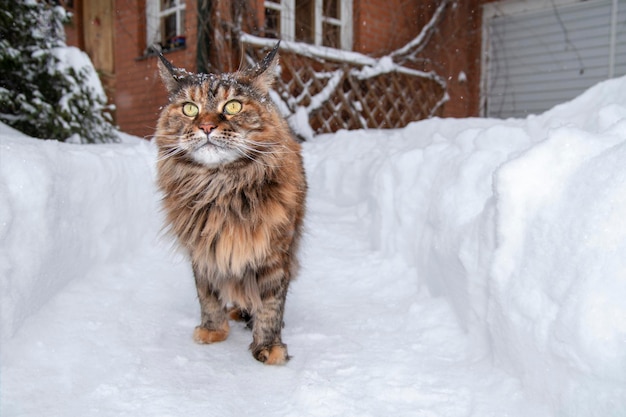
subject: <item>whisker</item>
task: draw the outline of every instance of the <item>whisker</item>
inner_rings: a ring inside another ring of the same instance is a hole
[[[261,142],[250,139],[245,137],[241,137],[241,140],[246,143],[252,145],[260,147],[271,147],[279,145],[282,147],[285,145],[280,142]]]
[[[296,152],[288,148],[284,144],[276,143],[271,143],[271,144],[253,141],[248,139],[242,138],[241,142],[239,145],[253,152],[261,154],[283,154],[294,153]],[[268,149],[258,149],[264,147]],[[281,145],[276,147],[272,145]]]
[[[249,145],[247,142],[243,141],[239,143],[237,143],[234,145],[247,151],[261,155],[274,155],[283,153],[285,153],[281,151],[276,149],[267,150],[259,149],[257,147]]]
[[[247,148],[243,147],[235,147],[234,149],[241,155],[246,158],[252,161],[268,168],[276,168],[281,166],[277,164],[271,164],[261,159],[257,158],[256,158],[252,155],[248,154],[245,150]]]
[[[173,147],[169,147],[160,149],[159,154],[157,161],[162,161],[171,157],[184,153],[184,149],[177,147],[171,146]]]

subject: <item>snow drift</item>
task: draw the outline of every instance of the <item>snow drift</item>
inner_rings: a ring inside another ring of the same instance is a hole
[[[626,416],[626,164],[626,77],[597,85],[583,95],[540,116],[519,120],[426,120],[394,131],[353,131],[321,136],[303,145],[311,190],[302,275],[295,284],[287,313],[286,341],[303,342],[289,366],[295,368],[293,374],[275,373],[278,382],[303,384],[287,412],[264,409],[267,415],[414,415],[492,415],[518,409],[509,391],[500,391],[500,377],[490,380],[489,401],[511,407],[484,407],[485,398],[468,399],[468,390],[450,397],[446,408],[437,408],[434,397],[424,402],[414,384],[442,352],[457,352],[465,376],[478,371],[475,364],[489,359],[517,379],[523,399],[546,407],[550,416]],[[106,265],[121,265],[147,253],[147,246],[154,245],[160,226],[153,176],[154,149],[146,143],[88,146],[35,141],[1,125],[0,138],[0,293],[4,375],[22,375],[18,365],[21,349],[43,362],[47,355],[29,347],[38,340],[23,329],[40,318],[42,306]],[[328,319],[316,324],[314,317],[325,318],[327,309],[372,313],[351,332]],[[97,398],[124,404],[125,385],[94,387]],[[147,410],[165,401],[168,393],[151,386],[140,391]],[[16,410],[30,388],[2,382],[11,389],[4,399]],[[118,360],[133,368],[137,362],[121,337],[110,366]],[[375,346],[377,353],[387,352],[380,365],[367,353],[347,353],[346,346]],[[152,333],[131,325],[129,337],[163,341]],[[324,280],[315,271],[348,266],[353,269]],[[425,347],[418,344],[415,333],[440,330]],[[157,291],[193,291],[189,282],[182,287],[169,281]],[[307,307],[306,300],[313,296],[330,300],[328,304]],[[53,370],[63,374],[64,381],[96,377]],[[153,289],[154,309],[167,307]],[[112,296],[105,304],[124,310],[124,305]],[[185,366],[190,359],[176,355],[176,370]],[[455,313],[449,316],[436,300],[444,300]],[[181,397],[166,404],[180,411]],[[152,270],[152,285],[165,280]],[[316,357],[320,343],[325,346],[323,361]],[[447,367],[436,372],[459,379]],[[415,365],[416,348],[426,360]],[[182,308],[177,304],[170,313],[178,318]],[[387,375],[375,384],[368,375],[383,375]],[[196,397],[191,386],[181,396]],[[234,415],[246,410],[219,408]],[[160,401],[152,402],[146,392],[154,392]],[[388,328],[384,338],[369,338]],[[45,314],[65,308],[58,303]],[[243,372],[258,372],[249,363]],[[263,409],[263,399],[250,401]],[[241,381],[234,377],[233,392]],[[446,331],[454,325],[463,331]],[[419,397],[423,408],[414,408]],[[188,409],[186,415],[202,415]],[[119,371],[125,381],[132,377]],[[194,321],[185,319],[190,330]]]
[[[434,295],[448,298],[460,322],[469,332],[479,355],[483,350],[520,379],[531,395],[550,405],[556,415],[605,416],[626,415],[626,299],[626,103],[626,78],[602,83],[575,100],[543,114],[522,120],[427,120],[393,132],[343,132],[316,140],[305,147],[312,161],[309,171],[313,188],[340,204],[354,206],[356,215],[368,230],[372,246],[391,257],[399,254],[417,270],[416,278]]]
[[[151,237],[158,221],[150,222],[156,212],[157,198],[149,181],[153,174],[154,159],[148,143],[138,142],[134,145],[71,146],[55,141],[34,140],[5,125],[0,123],[0,248],[0,306],[2,315],[1,328],[3,338],[9,337],[19,328],[23,321],[70,281],[84,276],[89,271],[114,260],[122,263],[144,244],[145,236]]]

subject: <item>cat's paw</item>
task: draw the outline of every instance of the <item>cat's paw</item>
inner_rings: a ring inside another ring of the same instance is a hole
[[[225,322],[221,329],[214,330],[206,328],[201,326],[197,326],[194,331],[193,337],[194,341],[200,344],[209,344],[224,341],[228,337],[229,331],[229,327],[228,322]]]
[[[259,361],[267,365],[285,365],[290,358],[287,352],[287,346],[283,344],[279,345],[275,345],[263,347],[257,349],[253,352],[253,356]]]

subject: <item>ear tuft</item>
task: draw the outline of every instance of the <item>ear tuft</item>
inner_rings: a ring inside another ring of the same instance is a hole
[[[268,94],[270,89],[274,83],[276,78],[276,70],[278,63],[278,57],[277,53],[279,49],[280,39],[270,52],[265,56],[263,60],[252,69],[253,79],[252,86],[264,94]]]
[[[180,80],[183,70],[175,67],[160,53],[158,55],[159,59],[158,63],[159,74],[163,83],[167,90],[170,95],[174,94],[180,87]]]

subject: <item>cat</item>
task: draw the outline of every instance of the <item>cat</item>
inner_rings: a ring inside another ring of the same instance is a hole
[[[173,66],[162,54],[158,63],[160,76],[168,92],[169,102],[162,110],[158,120],[155,141],[158,148],[157,183],[163,194],[163,205],[168,226],[190,255],[201,311],[200,325],[194,329],[194,340],[202,345],[226,340],[229,332],[228,318],[246,321],[254,337],[249,349],[256,360],[271,365],[285,364],[290,358],[281,337],[285,302],[289,284],[297,269],[297,252],[302,232],[307,186],[299,142],[271,99],[269,93],[276,76],[278,43],[264,59],[251,68],[232,73],[218,74],[191,73]]]

